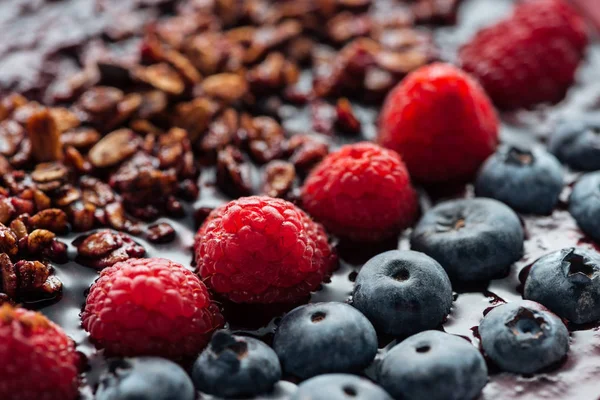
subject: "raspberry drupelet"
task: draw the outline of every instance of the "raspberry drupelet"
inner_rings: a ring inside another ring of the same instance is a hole
[[[312,221],[306,213],[288,201],[264,196],[253,196],[234,200],[214,210],[198,231],[195,243],[195,253],[199,275],[215,291],[231,301],[239,303],[292,303],[306,298],[337,265],[337,258],[329,244],[327,236],[322,226]]]
[[[411,178],[415,181],[427,184],[454,183],[463,183],[473,178],[483,161],[494,152],[498,142],[499,123],[494,109],[488,97],[479,84],[466,73],[449,64],[435,63],[418,69],[410,74],[391,91],[386,100],[379,118],[378,142],[385,147],[397,151],[408,168]]]
[[[195,356],[207,345],[214,330],[222,326],[224,321],[216,304],[212,302],[206,287],[195,274],[180,264],[160,258],[130,259],[103,270],[99,278],[91,287],[82,316],[83,326],[90,334],[93,341],[111,355],[128,356],[159,356],[176,360]]]
[[[0,307],[0,399],[13,400],[72,400],[78,397],[78,373],[79,357],[75,350],[74,342],[65,334],[61,328],[39,313],[18,308],[6,304]]]
[[[508,18],[482,30],[460,50],[460,59],[462,67],[478,79],[497,107],[504,109],[513,109],[532,106],[545,102],[554,103],[560,101],[574,81],[576,71],[583,57],[588,39],[584,20],[566,0],[529,0],[519,4]]]
[[[368,142],[364,142],[341,147],[339,151],[329,154],[309,175],[302,189],[302,201],[304,209],[332,233],[340,237],[356,241],[377,241],[393,236],[412,224],[417,217],[418,209],[417,196],[411,184],[407,169],[397,153]]]

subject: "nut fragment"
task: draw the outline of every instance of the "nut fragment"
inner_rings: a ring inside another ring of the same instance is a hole
[[[0,253],[5,253],[9,256],[12,257],[16,255],[18,251],[17,237],[13,231],[4,225],[0,223]]]
[[[53,115],[47,109],[43,109],[32,114],[27,121],[27,129],[31,143],[32,154],[35,160],[39,162],[61,160],[63,156],[62,151],[62,146],[60,138],[60,131]]]
[[[133,71],[133,76],[137,79],[152,86],[157,89],[163,91],[168,94],[175,95],[181,95],[185,89],[185,85],[179,74],[171,67],[165,63],[160,63],[158,64],[154,64],[147,67],[138,66]]]
[[[112,87],[97,86],[84,92],[79,99],[79,105],[86,111],[93,114],[104,114],[115,110],[118,103],[124,98],[124,93],[119,89]]]
[[[231,103],[242,99],[248,90],[248,85],[245,79],[239,75],[231,73],[223,73],[207,77],[202,83],[202,89],[206,95]]]
[[[243,156],[238,149],[232,146],[229,146],[218,153],[217,168],[217,184],[225,193],[233,197],[247,196],[251,194],[250,181],[249,183],[250,173],[249,166],[245,164]]]
[[[175,236],[175,231],[173,227],[169,224],[164,222],[149,226],[146,235],[147,240],[153,243],[168,243],[174,240]]]
[[[62,210],[54,208],[50,208],[39,212],[31,217],[29,221],[32,229],[45,229],[56,233],[60,233],[65,232],[68,228],[68,221],[66,213]]]
[[[9,256],[5,253],[0,253],[0,271],[2,287],[2,291],[8,295],[8,297],[13,299],[16,298],[18,285],[16,272]]]
[[[53,191],[57,189],[67,180],[69,171],[62,163],[56,162],[50,162],[44,163],[37,164],[35,170],[31,173],[31,177],[39,189],[45,192]]]
[[[56,235],[50,231],[43,229],[36,229],[29,234],[27,238],[27,250],[32,254],[42,254],[46,250],[50,249],[56,237]]]
[[[145,249],[124,233],[107,230],[102,230],[87,236],[78,238],[72,243],[77,247],[78,251],[77,261],[85,265],[98,269],[100,269],[111,266],[118,262],[125,261],[130,258],[136,258],[143,257],[145,253]]]
[[[267,165],[265,171],[264,185],[263,192],[267,195],[273,197],[282,197],[286,195],[291,188],[295,179],[295,169],[293,164],[283,161],[273,161]]]
[[[133,155],[140,144],[139,138],[132,130],[123,128],[112,132],[106,136],[92,147],[88,154],[90,162],[97,168],[104,168],[116,165]]]
[[[361,129],[361,123],[355,115],[350,102],[346,98],[342,98],[337,101],[336,110],[337,118],[336,123],[337,127],[341,129],[342,131],[354,134],[360,133]]]

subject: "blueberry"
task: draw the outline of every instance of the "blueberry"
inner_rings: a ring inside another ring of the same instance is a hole
[[[541,258],[533,264],[524,287],[524,297],[542,304],[561,317],[578,324],[594,322],[600,320],[600,255],[593,251],[577,248],[568,248],[550,254]]]
[[[373,324],[378,332],[398,336],[407,336],[421,331],[438,327],[450,311],[453,299],[451,284],[447,274],[438,262],[425,254],[413,251],[403,251],[393,250],[378,255],[369,260],[361,269],[356,279],[353,295],[353,305],[365,315]]]
[[[308,380],[299,385],[298,390],[290,400],[392,400],[392,397],[381,388],[367,379],[352,375],[346,374],[327,374],[315,377]]]
[[[600,242],[600,171],[598,172],[590,173],[583,176],[574,186],[569,202],[569,211],[583,232],[590,236],[595,242]]]
[[[153,357],[141,357],[109,361],[109,371],[102,376],[96,395],[96,400],[195,400],[196,394],[192,381],[184,370],[178,365],[169,360]]]
[[[279,357],[284,371],[289,374],[305,379],[324,373],[347,372],[357,372],[367,367],[373,360],[377,351],[378,343],[375,329],[366,317],[353,307],[343,303],[329,302],[331,303],[317,303],[301,306],[288,313],[282,320],[275,334],[273,348]]]
[[[413,231],[410,241],[412,249],[427,254],[439,262],[453,281],[483,281],[499,277],[507,273],[512,263],[520,259],[523,253],[524,232],[518,216],[507,205],[492,199],[476,198],[443,202],[426,212]]]
[[[550,214],[558,201],[563,185],[563,172],[561,164],[552,154],[540,149],[526,150],[511,146],[505,146],[500,149],[485,162],[479,173],[475,183],[475,192],[477,196],[493,198],[506,204],[517,211],[532,214]]]
[[[569,347],[569,333],[563,322],[554,314],[541,305],[531,301],[524,300],[498,306],[491,310],[484,318],[479,326],[482,348],[491,360],[504,371],[527,374],[533,373],[558,362],[567,354]]]
[[[277,355],[268,345],[254,338],[233,335],[224,331],[217,331],[213,336],[209,345],[201,354],[194,364],[192,374],[193,381],[197,389],[203,392],[223,397],[230,397],[251,396],[271,391],[281,377],[281,367]]]
[[[386,354],[380,365],[378,377],[378,383],[396,399],[409,400],[467,400],[475,399],[486,384],[488,379],[488,373],[485,361],[481,354],[473,345],[463,338],[438,331],[426,331],[410,337],[394,347]]]
[[[560,160],[574,169],[585,171],[592,171],[600,169],[600,118],[596,117],[585,116],[563,121],[558,125],[554,134],[550,137],[549,144],[549,150]]]

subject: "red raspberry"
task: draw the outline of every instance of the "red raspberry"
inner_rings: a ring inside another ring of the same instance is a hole
[[[195,254],[200,276],[217,292],[236,303],[286,303],[301,300],[318,287],[325,277],[331,273],[336,264],[336,258],[330,246],[324,229],[301,210],[288,201],[264,196],[254,196],[234,200],[214,210],[198,231],[195,244]]]
[[[78,369],[79,357],[75,350],[74,342],[65,334],[61,328],[39,313],[19,308],[14,308],[6,304],[0,307],[0,399],[13,400],[72,400],[78,397]]]
[[[395,152],[371,143],[365,142],[342,147],[339,151],[330,154],[311,172],[302,189],[303,208],[317,220],[323,223],[328,230],[341,237],[359,241],[376,241],[395,235],[415,221],[418,209],[416,193],[411,185],[408,172],[399,155]]]
[[[511,16],[488,28],[481,30],[474,39],[460,50],[460,58],[463,68],[477,77],[495,104],[501,109],[512,109],[531,106],[544,102],[554,103],[561,100],[574,80],[576,70],[583,57],[587,41],[585,23],[572,7],[562,0],[531,0],[518,5]]]
[[[217,307],[211,300],[207,289],[197,276],[180,264],[161,258],[131,259],[116,264],[103,270],[99,278],[91,287],[82,316],[83,326],[90,334],[92,339],[112,355],[128,356],[151,355],[177,359],[196,356],[207,344],[213,331],[223,325],[223,319]]]
[[[414,180],[426,183],[441,183],[449,181],[466,181],[473,177],[483,161],[494,152],[498,142],[498,119],[491,103],[484,91],[475,80],[457,68],[447,64],[436,63],[431,65],[422,67],[410,74],[391,91],[386,100],[380,116],[378,140],[383,146],[397,151],[401,156]]]

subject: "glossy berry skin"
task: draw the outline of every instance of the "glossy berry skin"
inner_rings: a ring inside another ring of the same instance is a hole
[[[559,316],[577,324],[591,323],[600,320],[600,255],[593,251],[581,248],[567,248],[547,255],[541,258],[534,263],[527,278],[524,289],[524,299],[535,301],[543,305]]]
[[[101,377],[96,396],[96,400],[195,400],[196,394],[191,380],[184,369],[174,362],[159,357],[142,357],[117,360],[108,363],[110,370]]]
[[[463,338],[438,331],[429,330],[409,337],[391,349],[385,356],[380,366],[377,382],[395,398],[406,400],[453,400],[476,399],[488,380],[488,373],[485,361],[480,352],[468,341]]]
[[[582,231],[588,235],[596,242],[600,242],[600,172],[594,172],[585,175],[574,185],[569,202],[569,211]]]
[[[192,373],[192,377],[197,389],[205,393],[227,398],[251,397],[257,395],[270,392],[281,377],[281,367],[276,354],[267,344],[253,338],[232,335],[224,331],[216,331],[209,345],[195,362]]]
[[[392,397],[380,387],[368,380],[355,375],[345,374],[325,374],[310,379],[300,384],[296,393],[292,396],[291,400],[347,400],[351,399],[362,400],[392,400]]]
[[[196,355],[206,346],[213,331],[223,325],[224,321],[217,306],[211,300],[207,289],[197,276],[180,264],[160,258],[130,259],[103,270],[99,278],[91,287],[82,316],[83,327],[90,333],[92,339],[99,347],[103,347],[109,355],[132,356],[149,355],[175,359],[179,359]]]
[[[195,244],[195,252],[199,275],[214,291],[234,302],[241,303],[292,303],[306,298],[337,265],[337,260],[322,226],[312,221],[306,213],[288,201],[264,196],[255,196],[234,200],[212,212],[197,233]]]
[[[340,237],[356,241],[376,241],[395,235],[413,223],[417,216],[418,209],[417,196],[411,184],[407,169],[397,153],[371,143],[363,142],[344,146],[338,151],[330,154],[310,173],[302,189],[302,203],[305,210],[328,229],[332,233]]]
[[[502,370],[515,373],[529,374],[537,372],[558,362],[567,354],[569,347],[569,333],[563,322],[554,314],[541,305],[531,301],[524,300],[505,304],[493,308],[484,318],[479,327],[482,348],[490,359]]]
[[[489,27],[483,29],[459,51],[461,66],[479,80],[497,107],[504,109],[528,108],[539,103],[554,103],[560,101],[573,82],[577,68],[583,58],[587,40],[586,28],[583,20],[567,1],[559,0],[527,0],[516,6],[511,16]]]
[[[485,162],[477,177],[475,184],[475,192],[476,196],[493,198],[506,204],[516,211],[529,214],[550,214],[557,203],[563,187],[563,171],[560,162],[552,155],[541,149],[525,149],[513,146],[505,146],[500,149]]]
[[[413,180],[425,183],[441,183],[470,180],[476,173],[480,166],[494,151],[498,142],[498,119],[491,103],[484,91],[474,79],[456,67],[446,64],[438,63],[422,67],[410,74],[391,91],[386,100],[379,118],[378,143],[399,153],[407,166]]]
[[[0,398],[10,400],[73,400],[78,398],[78,369],[79,357],[75,350],[74,342],[65,334],[61,328],[39,313],[19,308],[14,308],[6,304],[0,307]]]
[[[561,121],[556,128],[554,134],[550,136],[548,147],[551,152],[560,160],[575,170],[588,171],[600,170],[600,118],[592,116],[577,116],[579,117]]]
[[[429,255],[440,263],[453,281],[484,281],[501,277],[507,273],[512,263],[520,259],[523,253],[524,232],[518,216],[507,206],[493,199],[476,198],[445,201],[426,212],[414,229],[410,238],[411,248]]]
[[[357,372],[367,367],[373,360],[376,354],[378,345],[375,329],[366,317],[354,308],[344,303],[313,303],[296,308],[284,316],[275,334],[273,347],[281,362],[284,372],[303,379],[326,373],[336,373]]]
[[[452,288],[447,274],[440,264],[429,256],[418,252],[393,250],[378,255],[369,260],[361,269],[356,278],[352,305],[362,312],[373,324],[378,332],[396,336],[406,336],[422,331],[439,327],[450,311],[453,299]]]

